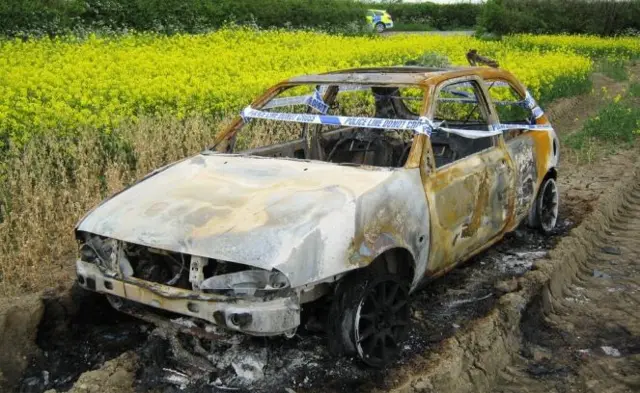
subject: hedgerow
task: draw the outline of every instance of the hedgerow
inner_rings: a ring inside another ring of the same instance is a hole
[[[472,28],[476,25],[476,21],[482,9],[482,4],[463,3],[449,4],[438,4],[426,2],[424,3],[396,3],[386,5],[386,9],[393,17],[395,23],[407,24],[428,25],[440,30],[446,30],[467,29]]]
[[[623,0],[619,1],[593,0],[488,0],[479,17],[479,25],[482,30],[500,35],[518,33],[551,34],[565,33],[574,34],[611,35],[626,34],[640,34],[640,0]]]
[[[321,28],[330,31],[354,30],[365,23],[366,5],[352,0],[167,0],[5,0],[0,3],[0,35],[13,37],[54,36],[72,32],[76,34],[94,31],[147,31],[167,34],[204,32],[219,28],[227,23],[248,24],[263,27]]]

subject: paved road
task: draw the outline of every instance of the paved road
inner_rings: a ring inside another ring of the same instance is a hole
[[[387,36],[402,34],[413,34],[430,35],[447,36],[460,35],[464,35],[468,36],[472,35],[476,32],[472,30],[448,31],[396,31],[393,30],[382,33],[382,35]]]

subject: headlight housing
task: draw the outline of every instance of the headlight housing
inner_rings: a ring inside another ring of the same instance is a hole
[[[108,275],[112,276],[118,274],[128,277],[133,275],[133,269],[130,263],[127,259],[122,250],[121,244],[116,240],[86,233],[82,236],[78,237],[80,244],[79,249],[80,259],[85,262],[93,263],[99,267],[101,271]]]
[[[96,264],[104,271],[115,271],[114,267],[116,258],[117,245],[114,239],[103,238],[94,235],[86,234],[81,241],[79,251],[81,260]]]
[[[215,276],[204,280],[200,285],[200,289],[207,292],[230,294],[238,296],[260,296],[278,293],[282,291],[290,289],[290,282],[284,274],[275,270],[271,271],[263,270],[247,270],[243,271]]]

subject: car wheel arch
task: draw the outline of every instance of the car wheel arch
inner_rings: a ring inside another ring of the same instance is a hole
[[[558,192],[556,184],[557,180],[557,171],[555,167],[551,167],[547,172],[540,183],[536,191],[536,195],[525,221],[530,228],[541,230],[545,234],[550,234],[552,229],[555,225],[558,215]],[[552,206],[555,212],[555,218],[553,218],[553,222],[550,227],[551,228],[544,229],[540,217],[538,204],[540,199],[542,197],[541,193],[545,192],[546,184],[549,180],[552,180],[552,185],[553,189],[552,193],[556,195],[554,200],[550,200],[553,205]]]
[[[413,256],[410,250],[404,247],[391,247],[380,253],[366,266],[351,271],[340,279],[335,286],[331,299],[326,326],[329,352],[336,355],[357,353],[357,343],[353,341],[354,327],[354,321],[357,317],[353,294],[360,287],[369,285],[377,280],[385,280],[394,279],[407,289],[406,293],[410,293],[411,286],[415,272]],[[407,300],[408,307],[410,308],[409,300]]]
[[[375,270],[381,273],[387,273],[398,274],[408,280],[409,284],[413,283],[414,281],[416,270],[416,261],[413,252],[406,247],[395,245],[390,245],[390,246],[377,250],[378,251],[369,264],[353,270],[350,274],[356,273],[365,269]]]

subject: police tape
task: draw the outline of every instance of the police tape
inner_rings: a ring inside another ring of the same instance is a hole
[[[371,90],[372,86],[361,85],[355,84],[344,84],[342,85],[337,85],[338,87],[338,91],[341,92],[345,92],[364,91]],[[330,88],[328,87],[335,86],[336,85],[321,85],[319,91],[322,95],[323,94]]]
[[[528,90],[527,89],[526,95],[524,101],[525,106],[530,110],[536,119],[537,119],[543,116],[544,114],[543,110],[539,107],[536,101]]]
[[[313,94],[309,95],[277,98],[273,99],[263,106],[263,109],[270,109],[298,105],[306,105],[316,110],[321,113],[326,114],[329,108],[329,107],[323,100],[321,94],[318,90],[315,90]]]
[[[493,126],[493,128],[501,131],[508,130],[521,130],[542,131],[554,131],[553,127],[549,124],[537,124],[529,125],[504,123],[500,123]]]
[[[485,81],[485,85],[489,87],[489,88],[494,87],[507,87],[511,88],[511,86],[508,82],[499,80],[493,80],[495,81],[488,80],[490,81]]]
[[[340,126],[348,126],[364,128],[399,130],[410,130],[420,134],[431,135],[431,132],[434,127],[432,122],[424,117],[417,120],[392,119],[361,117],[353,117],[326,115],[283,113],[281,112],[268,112],[247,107],[242,111],[241,116],[244,122],[247,123],[249,119],[253,118],[257,119],[314,124]]]
[[[392,130],[408,130],[420,134],[431,136],[434,130],[454,134],[471,139],[475,139],[500,135],[503,131],[514,129],[523,130],[554,131],[550,124],[534,124],[536,125],[499,123],[495,125],[490,125],[488,131],[482,130],[465,129],[442,127],[442,123],[436,124],[423,116],[416,120],[392,119],[362,117],[350,117],[342,116],[269,112],[254,109],[249,106],[242,111],[241,116],[245,124],[252,119],[257,119],[323,125],[381,129]]]
[[[478,100],[474,98],[461,98],[447,97],[437,98],[437,101],[442,102],[454,102],[468,104],[477,104]],[[505,101],[493,100],[493,104],[497,106],[515,106],[524,107],[525,104],[524,101]]]

